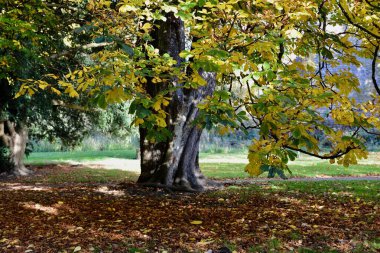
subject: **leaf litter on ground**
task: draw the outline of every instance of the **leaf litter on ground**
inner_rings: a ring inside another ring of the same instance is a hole
[[[219,249],[226,245],[237,252],[257,252],[275,247],[278,251],[283,252],[306,248],[319,252],[332,249],[342,252],[352,251],[361,246],[368,252],[377,252],[368,245],[380,237],[380,221],[379,202],[350,198],[343,201],[330,195],[315,195],[307,193],[269,192],[264,189],[253,191],[242,187],[198,194],[184,193],[170,193],[161,189],[143,188],[131,182],[102,184],[96,183],[56,184],[27,183],[18,181],[10,182],[2,181],[0,185],[0,252],[163,252],[208,252]]]

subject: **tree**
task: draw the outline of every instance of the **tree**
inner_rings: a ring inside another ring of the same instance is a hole
[[[249,163],[245,169],[252,175],[259,175],[268,166],[285,169],[288,161],[296,159],[297,151],[347,166],[366,156],[366,150],[359,133],[363,131],[376,131],[380,129],[379,96],[374,95],[373,100],[358,105],[349,95],[355,92],[360,92],[357,79],[348,68],[361,65],[357,57],[373,58],[373,84],[377,87],[376,74],[379,43],[379,7],[375,2],[338,0],[279,1],[275,0],[250,1],[230,0],[143,1],[127,0],[122,1],[88,0],[86,9],[91,17],[86,24],[81,25],[80,32],[93,39],[93,43],[86,47],[91,58],[79,68],[65,75],[56,88],[64,88],[66,93],[94,97],[99,105],[104,105],[132,100],[130,112],[135,115],[134,123],[140,130],[141,162],[141,175],[138,181],[145,184],[185,190],[202,190],[207,185],[198,165],[199,139],[204,127],[218,126],[221,132],[229,132],[239,127],[247,131],[259,129],[260,136],[249,148]],[[329,141],[330,151],[322,153],[317,137],[324,134]],[[37,80],[22,88],[20,93],[27,92],[30,87],[40,87]],[[346,69],[335,71],[334,67],[343,64],[347,65]]]
[[[26,1],[1,1],[0,6],[2,11],[0,15],[0,31],[1,35],[0,76],[0,160],[3,161],[0,167],[0,173],[4,172],[16,175],[27,175],[32,172],[24,166],[23,160],[27,147],[29,137],[50,138],[60,138],[68,145],[72,145],[80,141],[87,128],[83,123],[89,117],[89,113],[75,109],[83,102],[74,99],[67,95],[62,96],[61,92],[52,88],[50,93],[34,93],[38,90],[29,87],[27,94],[16,94],[28,80],[39,80],[43,76],[51,81],[54,74],[59,74],[62,69],[66,72],[69,66],[74,67],[78,59],[65,57],[64,51],[69,48],[65,43],[71,25],[70,21],[75,13],[74,5],[66,5],[62,7],[58,4],[38,0]],[[48,84],[40,80],[38,88],[48,88]]]
[[[25,153],[30,151],[29,139],[36,140],[47,139],[51,141],[59,139],[63,145],[70,148],[80,143],[85,136],[95,129],[118,135],[126,133],[130,129],[128,125],[124,125],[126,118],[122,116],[126,110],[124,105],[114,106],[106,112],[92,109],[93,100],[85,98],[76,99],[78,95],[73,89],[68,88],[64,94],[50,85],[51,83],[58,82],[56,76],[63,75],[71,68],[76,69],[86,58],[86,46],[76,48],[70,45],[77,43],[86,44],[88,38],[75,28],[86,23],[87,15],[84,2],[72,1],[11,0],[13,1],[1,1],[0,28],[1,37],[0,76],[0,173],[4,172],[16,175],[27,175],[32,172],[24,166],[23,160]],[[32,86],[28,86],[28,82],[37,81],[39,89],[45,89],[51,92],[40,93]],[[107,119],[113,126],[105,126],[103,120]]]
[[[9,148],[9,163],[14,164],[14,170],[15,174],[25,175],[29,173],[23,164],[22,160],[24,155],[28,136],[28,132],[25,126],[25,120],[27,116],[29,108],[26,108],[30,101],[28,98],[24,97],[17,102],[12,99],[17,91],[15,84],[18,78],[23,78],[33,76],[33,72],[40,69],[32,66],[39,62],[38,56],[41,52],[41,48],[37,45],[44,42],[36,30],[38,23],[34,25],[30,22],[33,14],[37,14],[35,10],[30,10],[33,4],[22,6],[20,1],[1,1],[1,8],[2,12],[0,17],[1,35],[1,64],[0,85],[1,93],[0,106],[1,110],[0,127],[0,137],[2,141],[2,149]],[[19,17],[19,12],[23,13],[23,18]],[[39,20],[40,16],[36,16],[36,20]],[[34,93],[31,89],[28,94]]]

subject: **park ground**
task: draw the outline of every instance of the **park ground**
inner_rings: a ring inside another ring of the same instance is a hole
[[[0,182],[0,252],[184,252],[216,252],[223,247],[238,252],[379,252],[380,245],[380,153],[373,153],[363,163],[345,168],[305,157],[290,166],[293,173],[290,180],[266,180],[264,175],[258,179],[249,179],[244,172],[245,154],[201,154],[201,165],[203,172],[210,178],[218,180],[224,184],[224,188],[198,194],[171,192],[161,189],[143,188],[133,183],[138,177],[134,150],[62,153],[36,153],[28,158],[28,163],[35,172],[34,176],[22,178],[3,178]]]

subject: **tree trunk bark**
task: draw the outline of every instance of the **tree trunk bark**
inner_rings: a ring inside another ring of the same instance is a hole
[[[0,139],[3,143],[10,151],[10,155],[9,159],[13,167],[9,169],[8,174],[19,176],[23,176],[30,175],[32,172],[24,166],[24,159],[27,141],[28,141],[28,129],[24,126],[15,127],[15,124],[9,121],[4,122],[0,122]]]
[[[199,167],[199,142],[203,129],[193,123],[198,116],[199,112],[197,105],[205,98],[213,94],[215,87],[215,74],[199,70],[199,74],[207,81],[207,85],[201,87],[197,89],[186,89],[180,88],[173,92],[171,101],[166,110],[168,114],[167,121],[168,128],[173,134],[172,138],[164,142],[152,143],[147,140],[147,129],[140,128],[140,142],[141,174],[137,182],[146,185],[163,187],[175,190],[192,191],[201,191],[205,189],[206,184],[206,180]],[[159,49],[161,54],[168,53],[180,64],[183,60],[179,57],[179,53],[185,49],[185,34],[183,21],[168,13],[166,22],[160,22],[152,35],[154,39],[154,46]],[[159,90],[163,86],[148,82],[146,88],[149,94],[153,97],[158,94]],[[172,80],[172,85],[179,85],[176,80]]]

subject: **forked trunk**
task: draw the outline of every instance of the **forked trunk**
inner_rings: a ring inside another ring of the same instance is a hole
[[[152,143],[147,140],[147,130],[142,128],[140,130],[141,174],[137,182],[147,185],[166,187],[174,190],[195,191],[202,191],[206,185],[206,180],[199,167],[199,142],[203,129],[193,123],[198,116],[200,110],[196,107],[204,98],[213,94],[215,87],[215,74],[199,70],[199,74],[207,81],[207,85],[201,87],[197,89],[178,89],[172,94],[172,98],[166,110],[168,114],[166,121],[169,129],[173,135],[171,139],[164,142],[156,143]],[[185,35],[183,22],[169,13],[165,22],[160,22],[152,35],[155,41],[155,47],[159,49],[161,54],[168,53],[180,64],[182,60],[179,56],[180,52],[185,49]],[[148,82],[146,89],[152,97],[158,94],[160,86],[156,84]],[[171,85],[181,85],[172,80]],[[164,87],[171,84],[162,84]]]
[[[181,101],[174,102],[170,105],[178,110],[172,110],[170,114],[171,122],[173,122],[169,127],[173,134],[172,138],[166,142],[152,143],[146,139],[147,129],[140,129],[141,173],[138,182],[146,184],[167,187],[174,189],[189,191],[202,191],[206,185],[206,180],[199,167],[199,142],[203,129],[193,123],[200,112],[196,105],[205,97],[212,94],[215,86],[215,77],[211,74],[203,73],[203,75],[210,84],[197,90],[192,90],[189,94],[181,96],[185,99]]]
[[[9,121],[0,122],[0,139],[7,148],[9,149],[10,153],[9,161],[10,161],[12,168],[6,171],[10,174],[18,176],[25,176],[31,174],[31,171],[25,167],[24,163],[24,159],[27,141],[28,141],[28,132],[26,127],[22,126],[16,127],[13,123]]]

